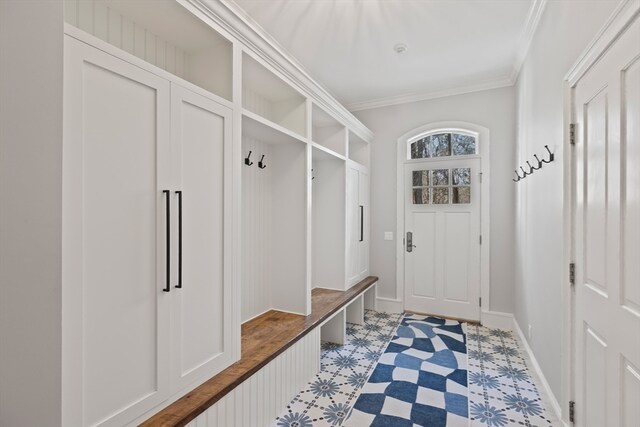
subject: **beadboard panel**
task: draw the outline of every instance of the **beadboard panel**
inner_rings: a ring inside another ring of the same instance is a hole
[[[242,323],[272,308],[271,294],[272,282],[272,259],[270,247],[273,235],[271,224],[272,220],[271,198],[272,188],[272,168],[268,167],[264,169],[257,168],[259,159],[264,154],[266,159],[271,159],[271,146],[255,139],[243,137],[243,157],[247,156],[250,150],[252,152],[251,159],[255,164],[248,166],[243,164],[242,173],[242,222],[243,226],[242,235],[242,260],[243,264],[242,277]]]
[[[70,24],[152,64],[182,78],[186,78],[186,66],[187,56],[185,52],[150,32],[140,25],[108,7],[104,1],[96,0],[65,0],[65,21]]]
[[[228,426],[261,427],[269,426],[275,419],[286,405],[313,377],[319,371],[320,363],[320,328],[314,328],[311,332],[248,379],[187,425],[191,427],[224,427]]]

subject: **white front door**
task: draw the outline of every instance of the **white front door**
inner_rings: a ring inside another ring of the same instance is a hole
[[[637,426],[640,419],[640,23],[638,19],[581,80],[575,88],[574,109],[577,123],[576,160],[576,221],[575,225],[576,273],[575,298],[575,376],[576,426]]]
[[[479,183],[480,159],[476,158],[431,161],[405,163],[405,204],[405,310],[470,320],[480,320],[479,298],[480,294],[480,187]]]

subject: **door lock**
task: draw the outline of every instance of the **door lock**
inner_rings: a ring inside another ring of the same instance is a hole
[[[417,246],[413,245],[412,238],[412,232],[407,232],[406,235],[407,235],[406,240],[406,250],[407,252],[411,252],[414,250],[412,249],[416,247]]]

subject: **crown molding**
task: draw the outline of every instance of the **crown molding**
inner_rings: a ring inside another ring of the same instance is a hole
[[[279,74],[293,84],[296,89],[310,96],[313,102],[328,112],[341,122],[362,139],[370,143],[373,139],[373,133],[362,123],[330,93],[304,70],[303,66],[254,20],[234,2],[229,0],[183,0],[195,7],[231,36],[239,41],[245,50],[252,52]]]
[[[525,61],[545,8],[548,0],[534,0],[530,8],[524,28],[520,36],[518,41],[515,60],[511,76],[511,80],[515,85],[521,69]]]
[[[509,78],[493,80],[480,83],[436,91],[431,91],[410,93],[396,96],[379,98],[365,101],[348,104],[345,106],[351,111],[357,111],[396,105],[427,100],[459,95],[504,87],[513,86],[513,81]]]

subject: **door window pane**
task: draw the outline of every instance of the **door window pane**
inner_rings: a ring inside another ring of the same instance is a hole
[[[476,138],[470,135],[458,134],[453,133],[452,137],[453,155],[471,155],[476,153]]]
[[[437,186],[445,185],[449,185],[449,170],[447,169],[436,169],[432,171],[432,185]]]
[[[429,147],[429,151],[432,157],[451,156],[451,134],[447,133],[443,133],[441,134],[435,134],[428,137],[430,140]]]
[[[429,186],[429,171],[427,170],[423,170],[419,171],[413,171],[413,185],[414,187],[423,186]]]
[[[413,204],[429,204],[429,188],[420,188],[418,189],[413,189]]]
[[[429,137],[425,137],[416,141],[411,144],[411,158],[414,159],[428,158],[429,156],[428,148],[429,144]]]
[[[443,188],[433,188],[433,192],[432,190],[433,196],[433,204],[448,204],[449,202],[449,190],[448,186]]]
[[[471,203],[471,187],[466,186],[462,187],[452,187],[452,204],[467,204]]]
[[[471,183],[470,174],[470,168],[453,168],[452,171],[452,180],[454,186],[459,185],[468,185]]]

